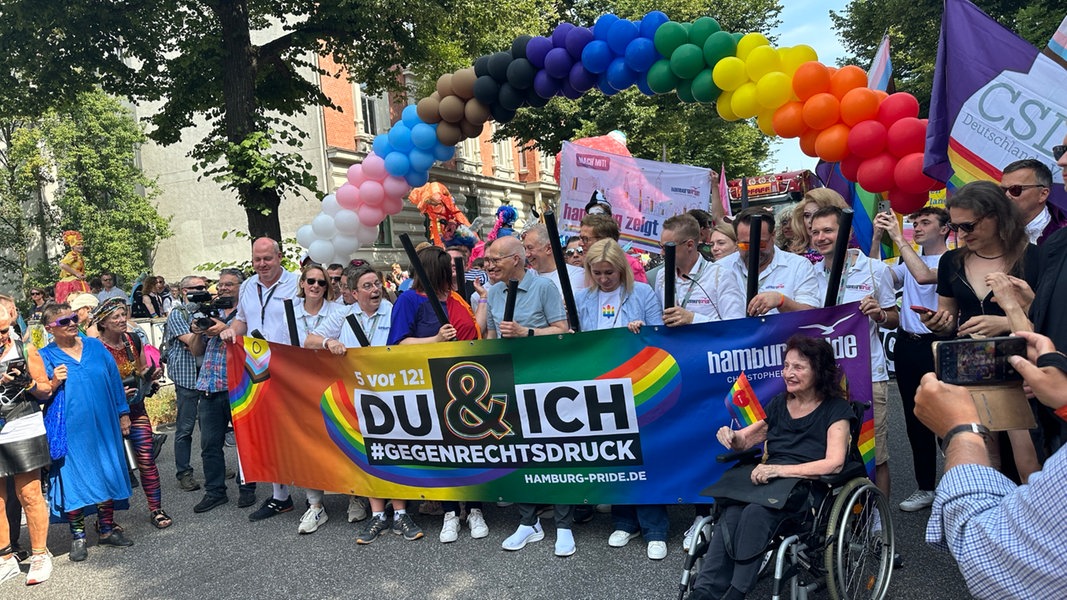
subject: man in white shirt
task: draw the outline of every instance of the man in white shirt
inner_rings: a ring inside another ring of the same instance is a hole
[[[281,265],[281,248],[277,241],[262,236],[254,241],[252,249],[252,261],[255,274],[243,283],[240,288],[236,318],[227,329],[222,331],[219,336],[221,340],[232,343],[236,338],[258,330],[268,342],[287,344],[291,343],[284,307],[284,299],[296,299],[300,276],[284,270]],[[287,485],[275,483],[273,487],[273,495],[256,511],[249,516],[250,521],[259,521],[294,509]]]
[[[936,461],[937,455],[936,436],[914,415],[916,390],[923,375],[934,370],[932,344],[938,337],[923,324],[917,311],[909,308],[915,306],[936,310],[938,301],[936,290],[938,262],[947,249],[949,215],[943,208],[926,207],[909,216],[913,229],[913,240],[923,250],[919,256],[903,236],[895,215],[880,212],[874,219],[876,239],[881,231],[886,232],[900,250],[901,256],[898,264],[890,268],[896,289],[903,289],[903,303],[895,346],[896,377],[902,400],[907,432],[912,451],[915,476],[917,486],[915,491],[898,506],[908,513],[930,507],[935,497],[937,468]]]
[[[96,298],[102,303],[111,298],[123,298],[128,300],[128,294],[115,286],[116,280],[114,273],[108,272],[103,272],[99,275],[102,287],[101,291],[97,293]]]
[[[661,244],[675,243],[675,306],[665,308],[663,316],[664,324],[670,327],[740,318],[744,317],[744,297],[735,280],[718,265],[703,258],[697,248],[700,238],[700,226],[696,219],[687,212],[667,219],[662,225]],[[662,302],[664,298],[665,284],[665,273],[660,269],[655,280],[655,288]]]
[[[563,291],[558,269],[553,256],[547,228],[544,224],[536,224],[524,232],[521,238],[528,266],[541,276],[550,279],[559,290],[562,298]],[[584,269],[567,264],[567,270],[572,293],[576,294],[580,290],[586,288]]]
[[[1051,192],[1052,178],[1051,171],[1048,166],[1036,159],[1025,159],[1010,163],[1004,168],[1000,186],[1010,200],[1018,206],[1023,215],[1023,219],[1026,224],[1025,231],[1031,243],[1039,244],[1052,233],[1064,225],[1064,218],[1055,207],[1051,211],[1047,201]]]

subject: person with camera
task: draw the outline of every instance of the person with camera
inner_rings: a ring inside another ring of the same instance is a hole
[[[194,491],[201,488],[195,480],[190,462],[192,435],[196,423],[199,395],[195,386],[204,348],[204,340],[199,334],[200,330],[194,327],[194,315],[205,318],[200,309],[205,303],[209,304],[211,299],[205,280],[197,276],[185,276],[180,283],[180,291],[183,302],[176,305],[169,314],[164,327],[163,346],[168,375],[175,385],[176,404],[175,461],[176,475],[180,488],[185,491]],[[211,319],[207,319],[205,324],[210,328]]]
[[[989,453],[990,433],[980,422],[978,411],[967,388],[943,383],[932,373],[926,374],[916,395],[916,416],[940,438],[945,455],[945,472],[938,484],[925,540],[936,548],[949,551],[956,560],[971,594],[978,598],[1067,598],[1067,581],[1059,575],[1059,560],[1067,551],[1067,525],[1064,488],[1067,481],[1067,451],[1062,447],[1046,460],[1041,469],[1031,474],[1026,485],[1018,485],[992,467]],[[1028,332],[1015,333],[1027,340],[1027,357],[1013,356],[1007,358],[1040,402],[1054,411],[1060,419],[1067,419],[1067,357],[1045,336]]]
[[[237,318],[236,306],[239,301],[239,289],[243,281],[243,274],[237,269],[228,268],[220,271],[216,286],[218,294],[213,303],[214,311],[205,317],[211,321],[197,319],[192,325],[191,330],[199,334],[204,345],[203,359],[194,387],[199,397],[198,410],[205,495],[193,510],[197,513],[207,512],[228,502],[226,483],[226,467],[223,447],[228,423],[231,416],[227,381],[226,348],[219,335]],[[241,483],[239,489],[238,506],[243,508],[255,504],[255,484]]]

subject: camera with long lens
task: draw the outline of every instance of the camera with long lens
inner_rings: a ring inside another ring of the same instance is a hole
[[[210,328],[214,323],[214,319],[222,319],[220,311],[232,309],[234,305],[233,297],[221,297],[213,298],[209,292],[192,292],[187,295],[188,303],[196,305],[191,315],[192,321],[198,328],[202,330]]]

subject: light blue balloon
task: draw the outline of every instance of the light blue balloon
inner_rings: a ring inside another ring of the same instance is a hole
[[[418,149],[413,149],[407,157],[410,162],[410,171],[428,171],[433,165],[436,160],[432,152],[430,152]]]
[[[391,175],[401,177],[407,174],[411,167],[411,163],[407,154],[397,151],[393,151],[388,154],[385,159],[385,167],[387,172]]]
[[[389,142],[388,134],[380,134],[374,137],[372,148],[375,154],[384,159],[393,149]]]
[[[413,147],[411,136],[411,131],[402,121],[393,125],[388,134],[388,140],[393,149],[405,153],[409,152]]]
[[[433,152],[435,159],[439,161],[445,162],[452,159],[455,153],[455,147],[451,146],[446,146],[438,144],[434,149]]]
[[[405,176],[406,181],[413,187],[420,187],[427,184],[429,175],[428,171],[409,171]]]
[[[402,112],[402,122],[410,128],[412,128],[417,124],[423,122],[417,113],[416,105],[412,104],[405,107]]]
[[[411,127],[411,140],[415,148],[422,150],[431,150],[437,145],[436,126],[420,122]]]

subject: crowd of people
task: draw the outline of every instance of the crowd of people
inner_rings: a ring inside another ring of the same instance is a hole
[[[578,235],[561,241],[566,273],[560,273],[547,227],[538,223],[486,243],[477,260],[463,247],[420,244],[412,279],[397,263],[385,274],[363,260],[327,265],[305,263],[299,272],[286,271],[278,242],[262,237],[252,243],[252,274],[224,268],[214,280],[190,274],[172,289],[161,277],[144,276],[128,296],[109,272],[88,280],[80,237],[70,231],[62,278],[53,289],[29,288],[26,322],[11,297],[0,297],[0,334],[3,350],[0,474],[10,485],[0,488],[0,506],[25,512],[30,540],[28,553],[19,545],[18,519],[0,522],[0,581],[20,574],[20,561],[29,558],[28,585],[47,580],[53,565],[45,543],[49,517],[67,523],[72,537],[70,561],[87,560],[86,516],[94,512],[98,545],[133,545],[114,515],[129,505],[134,485],[143,489],[153,526],[166,529],[173,521],[163,508],[161,470],[154,460],[152,428],[144,403],[161,374],[148,343],[137,334],[131,317],[166,318],[161,356],[176,392],[177,420],[174,476],[181,491],[204,491],[193,512],[202,513],[230,502],[223,448],[230,419],[225,346],[245,335],[342,354],[349,348],[567,334],[571,327],[563,297],[573,293],[580,329],[671,327],[819,308],[825,304],[856,302],[869,323],[876,445],[876,485],[888,496],[890,489],[887,401],[889,374],[878,327],[898,330],[897,371],[915,469],[915,490],[898,507],[906,512],[932,508],[930,541],[947,544],[963,565],[978,560],[967,555],[998,540],[977,541],[953,506],[960,501],[937,488],[936,439],[951,441],[947,470],[970,461],[1002,474],[951,478],[956,495],[994,477],[1002,506],[975,511],[974,519],[989,519],[989,510],[1027,511],[1016,484],[1063,485],[1049,466],[1062,464],[1064,387],[1054,385],[1066,361],[1051,348],[1067,348],[1067,323],[1058,309],[1067,294],[1064,218],[1046,202],[1053,182],[1048,167],[1031,159],[1006,166],[1002,183],[972,182],[950,194],[945,208],[925,208],[909,216],[916,253],[891,213],[876,216],[875,236],[888,235],[902,250],[895,266],[838,244],[847,203],[827,188],[812,189],[791,209],[777,215],[755,207],[718,222],[698,209],[664,221],[659,242],[674,249],[674,278],[660,266],[648,270],[620,245],[619,225],[603,202],[582,219]],[[960,393],[933,380],[932,342],[955,337],[991,337],[1031,328],[1052,338],[1028,336],[1037,366],[1018,366],[1031,385],[1038,428],[988,436],[982,447],[955,426],[979,421],[971,412],[947,409],[940,396]],[[768,404],[767,419],[739,431],[723,428],[717,438],[729,449],[747,448],[769,439],[794,440],[793,423],[818,414],[817,440],[803,460],[770,458],[751,475],[755,485],[786,477],[810,477],[840,469],[851,416],[839,397],[827,348],[795,338],[789,342],[782,372],[785,394]],[[778,516],[741,508],[725,512],[722,528],[759,528],[760,536],[726,536],[713,547],[712,560],[729,565],[698,580],[706,597],[744,597],[755,581],[753,562]],[[388,530],[409,541],[425,537],[409,498],[366,498],[350,497],[346,520],[362,523],[354,541],[367,546]],[[643,536],[649,560],[661,560],[668,554],[665,506],[610,506],[614,528],[607,545],[619,548]],[[251,508],[250,521],[261,521],[295,510],[290,487],[274,482],[262,500],[256,483],[237,478],[237,506]],[[482,502],[441,502],[439,542],[455,542],[465,525],[473,539],[489,536]],[[500,545],[513,552],[545,538],[538,505],[517,503],[518,523]],[[552,506],[557,557],[576,554],[575,524],[592,517],[586,507]],[[299,534],[312,534],[328,522],[322,490],[306,490],[307,508],[296,525]],[[1027,585],[999,572],[980,585],[1017,591]],[[193,432],[199,424],[202,486],[191,463]],[[829,291],[831,265],[839,252],[844,266],[839,290]],[[513,314],[505,314],[509,281],[518,285]],[[292,340],[284,302],[293,302],[297,338]],[[22,337],[34,321],[47,335],[34,341]],[[1055,147],[1056,159],[1067,170],[1064,146]],[[755,295],[746,299],[748,280],[755,277]],[[456,277],[456,259],[466,268],[464,280]],[[696,505],[694,526],[709,508]],[[760,231],[758,248],[750,240],[756,222]],[[692,543],[692,526],[682,545]],[[895,298],[903,290],[903,310]]]

